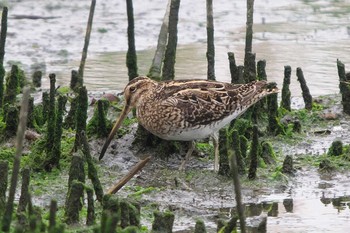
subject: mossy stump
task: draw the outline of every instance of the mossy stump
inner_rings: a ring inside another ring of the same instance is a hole
[[[342,141],[338,140],[334,140],[336,141],[333,141],[328,151],[327,155],[330,156],[339,156],[343,154],[343,145]]]
[[[87,198],[87,210],[86,225],[90,226],[95,224],[95,211],[94,202],[93,193],[93,189],[89,187],[86,188]]]
[[[294,169],[293,163],[293,159],[291,155],[287,155],[284,160],[283,163],[282,168],[282,172],[285,174],[294,175],[295,170]]]
[[[278,107],[277,92],[276,94],[272,94],[268,96],[267,95],[268,115],[268,121],[267,132],[272,135],[284,134],[283,133],[283,127],[278,120]]]
[[[50,101],[49,94],[48,92],[43,92],[42,95],[42,118],[43,120],[42,125],[44,125],[47,120],[49,112]]]
[[[310,110],[312,110],[312,97],[311,95],[305,79],[304,76],[302,69],[299,66],[296,71],[297,79],[300,83],[301,88],[302,90],[302,94],[304,101],[305,105],[305,109]]]
[[[26,208],[29,202],[30,195],[29,194],[30,173],[30,169],[29,168],[25,168],[21,170],[22,180],[22,184],[20,197],[17,209],[17,216],[19,224],[25,226],[27,221],[25,211],[26,213]]]
[[[255,124],[253,127],[253,133],[251,145],[250,156],[250,164],[248,176],[249,179],[252,180],[256,179],[256,175],[258,164],[258,155],[259,149],[258,132],[258,128]]]
[[[77,103],[77,110],[75,116],[75,127],[76,133],[74,146],[73,151],[77,151],[79,147],[80,148],[81,148],[81,144],[80,135],[82,131],[86,131],[86,123],[87,117],[88,101],[87,90],[85,86],[84,86],[80,88],[79,87],[79,91]]]
[[[246,173],[245,166],[246,166],[242,156],[241,149],[240,136],[237,130],[233,130],[231,134],[232,139],[231,148],[232,148],[234,153],[235,153],[236,160],[238,168],[238,173],[242,175]]]
[[[232,177],[231,169],[230,168],[228,154],[227,135],[227,130],[228,129],[224,128],[219,131],[219,169],[218,174],[224,176],[228,177]]]
[[[151,232],[154,233],[172,233],[173,225],[175,217],[173,213],[171,212],[164,212],[162,213],[157,211],[155,212],[154,213],[154,219]]]
[[[283,200],[283,205],[286,211],[287,212],[292,213],[293,211],[293,199],[291,198],[287,198]]]
[[[257,63],[257,74],[258,80],[265,80],[265,81],[267,80],[266,67],[266,60],[259,60]]]
[[[5,91],[3,99],[4,113],[5,117],[7,114],[8,110],[7,106],[8,107],[15,104],[16,102],[16,96],[19,92],[19,78],[20,80],[19,73],[19,69],[17,65],[12,65],[10,74],[6,78]]]
[[[49,224],[48,228],[49,232],[54,232],[53,230],[55,229],[56,225],[56,220],[57,206],[57,202],[56,200],[52,199],[50,203],[49,216]]]
[[[72,98],[70,102],[70,108],[66,117],[63,125],[65,129],[74,129],[75,127],[75,118],[77,109],[78,97],[77,95],[76,97]]]
[[[237,67],[235,59],[235,56],[233,52],[228,52],[228,56],[230,72],[231,76],[231,83],[236,84],[240,84],[244,83],[244,82],[239,75],[238,67]]]
[[[102,203],[104,194],[102,186],[98,176],[98,173],[94,163],[90,152],[90,148],[88,142],[85,132],[86,131],[82,131],[80,136],[82,145],[82,151],[85,157],[88,167],[88,177],[93,185],[94,190],[96,195],[97,200]]]
[[[72,184],[73,184],[74,180],[80,181],[81,183],[85,183],[85,175],[84,164],[84,160],[83,156],[82,151],[79,150],[77,153],[73,154],[69,171],[68,188],[69,190]]]
[[[289,88],[290,84],[291,72],[291,67],[287,65],[287,66],[284,67],[284,77],[283,81],[282,94],[281,107],[289,111],[291,111],[291,92]]]
[[[195,226],[194,233],[206,233],[207,231],[204,223],[203,220],[197,220]]]
[[[256,65],[255,60],[256,54],[251,52],[247,52],[245,55],[244,66],[244,70],[243,74],[245,83],[248,83],[256,80]]]
[[[261,156],[265,163],[267,164],[271,164],[275,163],[275,157],[276,159],[275,153],[271,144],[271,143],[264,141],[261,144]]]
[[[4,211],[6,204],[6,192],[8,184],[8,176],[9,166],[8,161],[5,161],[1,160],[0,163],[0,216],[2,216],[2,214]]]
[[[106,115],[108,111],[109,103],[109,101],[105,99],[101,99],[96,102],[96,104],[93,115],[87,126],[87,129],[88,135],[95,135],[99,138],[103,138],[107,137],[112,128],[112,126],[111,122],[107,120]]]
[[[342,98],[343,111],[350,116],[350,73],[345,71],[345,66],[338,58],[337,60],[337,64],[339,80],[340,81],[339,85],[340,91]]]
[[[41,87],[42,71],[35,71],[32,76],[32,80],[33,86],[37,88]]]
[[[78,89],[78,82],[79,78],[78,75],[78,71],[76,70],[72,70],[71,73],[70,88],[75,91]]]
[[[71,185],[69,189],[69,193],[68,193],[66,202],[65,211],[65,221],[68,225],[72,224],[80,222],[79,221],[79,213],[82,207],[82,201],[84,189],[84,184],[76,180],[74,180]]]
[[[19,112],[18,107],[14,105],[11,105],[7,107],[6,119],[5,124],[6,122],[5,131],[5,137],[9,138],[15,136],[17,131],[18,123]]]

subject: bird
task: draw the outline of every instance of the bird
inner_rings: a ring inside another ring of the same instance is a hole
[[[214,140],[214,170],[218,172],[219,158],[219,149],[217,132],[246,111],[251,106],[267,95],[280,92],[275,84],[270,86],[266,81],[255,81],[245,84],[234,84],[216,81],[200,79],[186,80],[156,81],[145,76],[140,76],[131,80],[125,87],[123,92],[125,99],[125,104],[119,117],[112,129],[104,144],[100,153],[99,160],[103,158],[106,151],[111,141],[125,118],[132,109],[136,107],[136,115],[139,123],[147,130],[153,134],[163,139],[167,140],[190,141],[190,146],[180,167],[180,170],[184,169],[186,162],[190,157],[195,147],[193,140],[206,139],[211,136]]]

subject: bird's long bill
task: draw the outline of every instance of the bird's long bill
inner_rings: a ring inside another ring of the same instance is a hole
[[[122,123],[124,119],[130,111],[131,109],[131,107],[127,105],[125,105],[119,117],[119,118],[113,127],[110,133],[103,146],[100,154],[99,159],[100,160],[103,158],[106,151],[111,141]]]

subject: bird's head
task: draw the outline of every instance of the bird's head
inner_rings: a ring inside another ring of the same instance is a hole
[[[156,82],[146,77],[140,76],[142,77],[139,77],[135,78],[128,83],[124,89],[125,105],[117,121],[113,127],[111,131],[102,148],[99,158],[101,160],[103,157],[110,143],[120,126],[124,119],[128,114],[134,107],[137,107],[141,100],[147,92],[151,91],[153,87],[158,84]]]

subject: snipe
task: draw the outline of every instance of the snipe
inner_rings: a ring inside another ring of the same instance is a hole
[[[161,82],[157,82],[146,77],[137,77],[128,83],[124,90],[125,104],[120,116],[109,135],[102,149],[99,159],[102,159],[110,143],[125,117],[135,107],[139,122],[142,126],[153,134],[165,140],[170,140],[191,141],[208,137],[214,134],[215,159],[214,166],[214,170],[218,171],[218,142],[216,134],[218,131],[247,110],[252,105],[267,95],[279,92],[276,87],[269,87],[265,81],[256,81],[246,84],[233,84],[221,82],[204,80],[181,80]],[[180,168],[184,168],[185,162],[191,155],[195,145],[192,142],[185,159]]]

